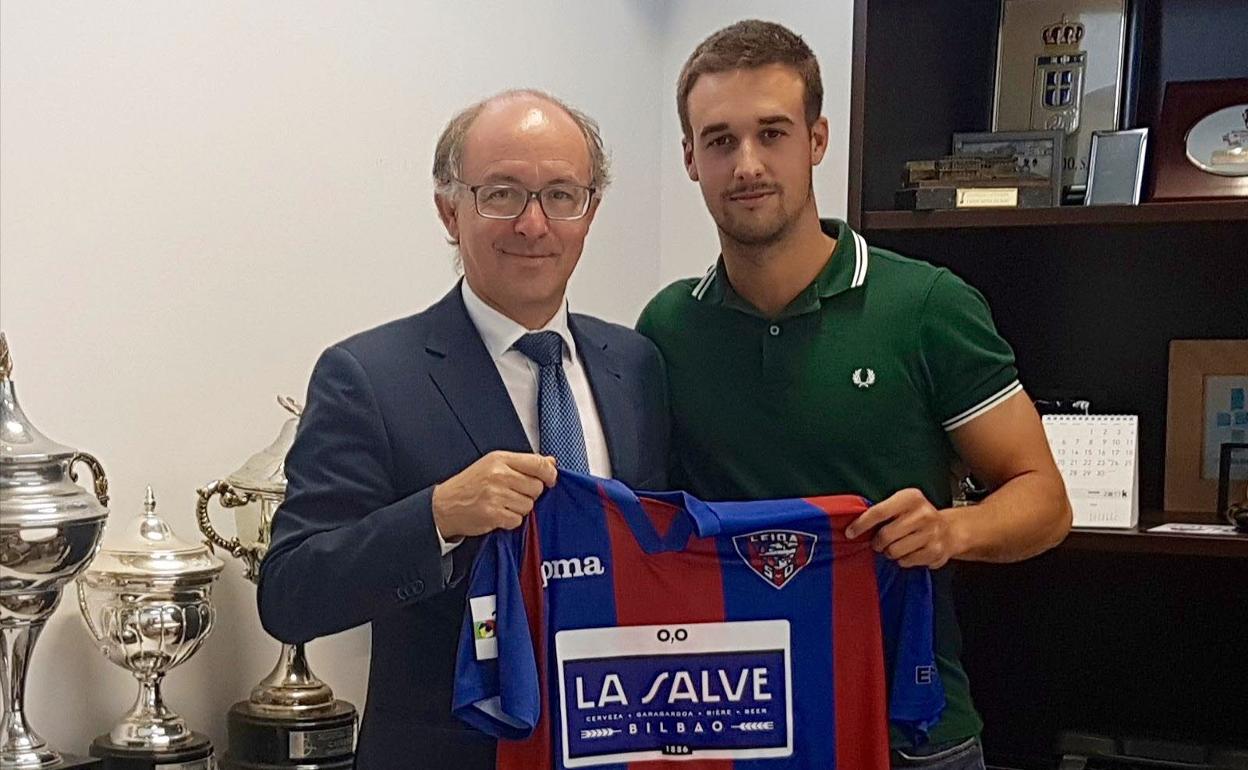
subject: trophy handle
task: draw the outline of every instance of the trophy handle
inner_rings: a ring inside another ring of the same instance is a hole
[[[108,481],[102,465],[93,455],[85,452],[78,452],[70,459],[68,474],[71,480],[77,483],[78,477],[73,465],[80,461],[86,464],[91,471],[93,477],[95,494],[101,505],[107,507],[109,499],[108,488]]]
[[[75,583],[78,602],[81,614],[94,640],[101,643],[104,639],[95,626],[88,607],[84,588],[80,580],[75,579]]]
[[[197,490],[198,500],[196,508],[196,517],[199,528],[206,537],[206,541],[210,549],[215,547],[223,549],[236,558],[244,558],[245,549],[237,537],[227,541],[217,533],[210,520],[208,506],[213,496],[219,495],[222,507],[230,508],[243,506],[250,502],[250,495],[239,496],[228,482],[214,480],[204,487]]]
[[[301,417],[303,410],[303,406],[295,399],[289,396],[279,395],[277,398],[278,403],[290,413],[296,417]]]

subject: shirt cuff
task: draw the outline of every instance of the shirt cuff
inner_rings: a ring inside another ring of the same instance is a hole
[[[435,532],[437,536],[440,547],[440,552],[443,557],[449,554],[462,544],[463,540],[462,538],[449,542],[444,539],[440,531],[437,530],[436,523],[435,526]]]

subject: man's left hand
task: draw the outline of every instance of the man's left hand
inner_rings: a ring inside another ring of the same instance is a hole
[[[918,489],[908,488],[900,491],[871,507],[846,527],[846,536],[851,539],[878,527],[872,541],[873,549],[896,561],[903,567],[926,567],[934,569],[941,567],[960,553],[960,541],[955,524],[947,511],[937,509]]]

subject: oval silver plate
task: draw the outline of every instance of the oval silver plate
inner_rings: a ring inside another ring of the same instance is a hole
[[[1185,140],[1186,158],[1195,166],[1205,172],[1231,177],[1248,176],[1248,104],[1240,104],[1217,110],[1198,121],[1189,131]]]

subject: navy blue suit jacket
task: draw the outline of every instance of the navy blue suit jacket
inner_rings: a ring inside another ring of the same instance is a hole
[[[469,572],[480,538],[471,538],[453,552],[451,578],[445,579],[431,507],[432,488],[492,450],[532,451],[496,367],[466,313],[459,286],[422,313],[364,332],[326,349],[315,366],[296,438],[286,460],[287,495],[274,520],[271,546],[262,565],[259,592],[260,617],[266,630],[280,640],[295,644],[371,622],[372,652],[367,705],[361,724],[356,761],[359,768],[494,768],[494,742],[450,715],[454,661]],[[568,321],[597,403],[615,477],[638,489],[665,488],[669,429],[666,383],[659,353],[649,340],[626,328],[574,313]]]

